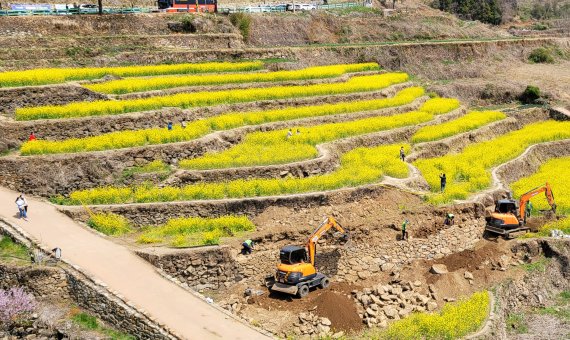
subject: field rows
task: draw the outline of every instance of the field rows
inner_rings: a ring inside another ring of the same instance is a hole
[[[447,155],[440,157],[415,161],[414,165],[419,169],[434,193],[430,197],[430,201],[435,204],[448,203],[456,199],[466,199],[469,195],[489,187],[491,183],[491,177],[490,170],[494,167],[513,159],[523,153],[525,149],[534,144],[570,138],[570,122],[546,121],[527,125],[520,129],[495,138],[491,140],[474,144],[467,147],[460,153]],[[440,192],[439,174],[445,173],[447,177],[447,187],[444,192]]]
[[[387,73],[387,74],[353,77],[346,82],[303,86],[279,86],[264,88],[254,88],[208,92],[183,93],[171,95],[148,97],[150,98],[84,102],[76,102],[65,105],[22,108],[17,109],[15,113],[17,120],[29,120],[83,117],[107,115],[115,115],[132,112],[137,112],[161,109],[167,107],[174,107],[187,108],[267,100],[283,99],[324,95],[344,94],[380,90],[392,85],[405,82],[410,78],[404,73]]]
[[[315,126],[296,126],[291,129],[292,135],[288,138],[288,129],[265,132],[256,132],[246,135],[242,143],[221,152],[210,153],[198,158],[180,161],[180,167],[187,169],[210,169],[236,167],[282,164],[316,157],[318,153],[316,145],[344,138],[424,123],[432,120],[435,114],[441,114],[449,112],[459,107],[459,102],[454,99],[430,99],[416,111],[388,116],[373,117],[345,122],[324,124]],[[433,109],[433,101],[439,102],[438,111]],[[424,106],[429,112],[424,111]]]
[[[264,64],[260,61],[252,61],[250,62],[240,62],[236,63],[224,62],[196,63],[164,65],[135,66],[115,67],[89,68],[54,68],[4,72],[0,73],[0,88],[4,87],[27,86],[55,84],[64,83],[68,81],[97,79],[107,76],[128,77],[179,74],[211,73],[218,72],[238,72],[259,70],[263,68]]]
[[[361,100],[331,104],[305,106],[261,111],[239,112],[232,112],[213,117],[187,123],[186,128],[176,125],[170,131],[165,128],[155,128],[114,132],[91,137],[70,139],[59,141],[38,140],[24,143],[19,151],[24,155],[66,153],[108,150],[139,146],[170,143],[188,141],[216,131],[221,131],[248,125],[257,125],[272,122],[314,117],[370,111],[405,105],[412,102],[425,94],[422,87],[412,87],[401,90],[392,97],[372,100]]]
[[[82,86],[94,91],[107,94],[125,94],[130,93],[190,86],[232,84],[238,83],[271,82],[300,80],[323,79],[337,77],[348,73],[379,70],[378,63],[363,63],[359,64],[333,65],[312,67],[298,70],[269,72],[265,73],[236,73],[226,74],[175,76],[164,76],[148,78],[132,78],[115,80],[93,84],[86,84]]]

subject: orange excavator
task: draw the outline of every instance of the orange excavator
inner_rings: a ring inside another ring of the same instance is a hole
[[[518,202],[512,199],[506,199],[495,201],[495,210],[487,220],[486,230],[492,233],[501,235],[507,238],[511,238],[516,234],[527,232],[530,228],[526,226],[528,203],[531,198],[541,193],[544,193],[553,213],[557,212],[552,190],[548,182],[544,186],[538,187],[529,191],[521,196]]]
[[[286,246],[280,250],[280,263],[277,267],[276,275],[265,278],[267,288],[273,291],[277,291],[301,297],[305,297],[313,287],[327,288],[330,283],[330,279],[325,275],[319,272],[315,266],[315,261],[317,241],[329,230],[335,228],[347,246],[350,239],[349,233],[332,217],[328,217],[316,228],[310,236],[306,246]]]

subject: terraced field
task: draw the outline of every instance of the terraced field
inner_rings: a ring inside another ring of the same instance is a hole
[[[0,73],[0,87],[73,86],[102,99],[72,102],[62,105],[20,106],[8,115],[11,148],[0,157],[1,185],[48,198],[65,213],[92,228],[143,252],[148,245],[180,248],[223,243],[238,249],[241,238],[255,237],[261,251],[251,259],[274,259],[275,246],[269,240],[303,240],[305,229],[287,229],[287,216],[267,220],[267,215],[286,211],[304,218],[310,209],[323,213],[336,213],[334,205],[358,204],[359,200],[386,199],[392,207],[371,203],[368,213],[399,211],[386,215],[382,236],[403,218],[416,218],[419,238],[435,237],[440,229],[433,221],[449,210],[480,217],[475,205],[465,207],[483,194],[498,196],[497,184],[510,185],[516,195],[548,181],[554,188],[562,215],[570,213],[567,153],[520,172],[514,179],[493,175],[502,167],[525,158],[533,147],[552,143],[553,154],[566,149],[570,138],[570,122],[552,121],[538,108],[522,112],[470,111],[456,99],[430,96],[405,73],[384,71],[375,63],[320,66],[288,71],[269,71],[261,60],[236,63],[216,63],[77,69],[43,69]],[[369,245],[355,250],[353,256],[361,256],[380,243],[375,235]],[[364,279],[348,270],[341,278],[352,283]],[[260,274],[244,271],[245,280],[256,280]],[[447,186],[441,191],[439,175],[446,173]],[[370,217],[354,227],[360,233]],[[457,246],[457,250],[473,245],[468,242]],[[25,140],[32,130],[36,140]],[[30,174],[20,169],[33,169]]]

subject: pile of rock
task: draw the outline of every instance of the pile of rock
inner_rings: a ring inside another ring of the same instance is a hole
[[[370,327],[375,326],[385,328],[389,320],[397,320],[417,311],[417,312],[434,311],[438,306],[435,301],[436,297],[433,285],[428,286],[429,292],[423,293],[422,284],[420,281],[410,282],[411,281],[403,282],[394,279],[390,284],[385,285],[379,284],[371,288],[366,288],[362,291],[353,291],[353,296],[357,303],[357,308],[364,323]]]
[[[242,310],[244,306],[243,299],[240,299],[238,296],[234,295],[230,295],[227,299],[219,301],[218,305],[234,314],[236,314],[241,310]]]
[[[317,336],[320,338],[326,337],[331,335],[331,327],[332,323],[329,319],[324,317],[320,317],[316,315],[311,312],[301,312],[298,317],[299,321],[294,324],[294,330],[297,335],[302,335]]]

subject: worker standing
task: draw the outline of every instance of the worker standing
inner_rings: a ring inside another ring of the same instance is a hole
[[[526,217],[529,218],[531,215],[533,207],[531,201],[529,200],[526,204],[526,210],[525,208],[526,213]]]
[[[406,240],[410,237],[408,237],[407,226],[409,223],[409,222],[406,218],[402,224],[402,229],[401,227],[402,233],[402,240]]]
[[[400,157],[402,161],[405,161],[405,153],[403,145],[400,150]]]
[[[243,255],[247,255],[251,254],[254,248],[254,242],[250,239],[246,239],[242,244],[242,248],[241,252]]]
[[[442,192],[445,190],[446,184],[446,174],[444,173],[443,172],[440,176],[440,188]]]

